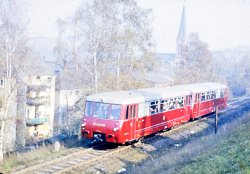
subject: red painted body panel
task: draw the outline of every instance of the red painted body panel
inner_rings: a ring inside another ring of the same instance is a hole
[[[118,143],[126,143],[126,142],[138,139],[141,137],[175,126],[182,123],[187,122],[192,118],[196,118],[210,113],[215,112],[217,105],[219,109],[225,108],[227,104],[227,90],[224,96],[224,98],[220,98],[203,101],[200,99],[195,102],[194,97],[197,94],[193,94],[193,100],[188,105],[184,104],[182,108],[175,109],[164,112],[142,117],[143,116],[138,116],[138,112],[139,104],[122,105],[120,120],[103,119],[92,117],[84,117],[84,121],[86,125],[82,129],[82,136],[89,139],[93,138],[94,133],[100,133],[104,135],[107,142]],[[127,114],[133,113],[135,117],[130,117],[126,119],[126,110],[127,106],[134,106],[135,111],[130,111]],[[113,131],[115,127],[117,130]],[[190,96],[184,96],[185,98]]]

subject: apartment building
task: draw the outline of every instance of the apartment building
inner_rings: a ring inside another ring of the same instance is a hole
[[[26,89],[26,129],[29,137],[30,136],[35,136],[39,138],[45,138],[49,137],[53,135],[54,114],[55,100],[55,76],[51,75],[29,75],[26,79],[27,88]]]

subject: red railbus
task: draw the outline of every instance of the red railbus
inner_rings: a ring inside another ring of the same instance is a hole
[[[169,129],[174,126],[207,114],[214,112],[216,107],[220,109],[225,108],[227,104],[227,86],[219,83],[198,83],[196,84],[179,85],[165,88],[148,88],[123,91],[108,92],[95,94],[88,96],[86,101],[85,112],[81,129],[82,136],[95,141],[103,141],[115,143],[124,143],[136,140],[142,137],[165,129]]]

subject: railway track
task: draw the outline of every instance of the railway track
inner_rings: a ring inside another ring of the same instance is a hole
[[[116,148],[112,149],[103,150],[103,148],[107,144],[103,144],[86,149],[82,149],[72,154],[52,160],[47,162],[22,169],[21,169],[12,173],[19,174],[25,174],[29,173],[40,174],[50,174],[54,173],[57,174],[66,173],[70,173],[70,171],[74,171],[80,168],[84,168],[93,164],[99,164],[101,161],[106,160],[115,155],[119,153],[123,153],[125,154],[134,147],[149,150],[153,147],[162,147],[162,145],[168,146],[168,141],[177,141],[182,138],[186,138],[197,132],[201,131],[209,125],[203,120],[206,120],[210,117],[201,117],[200,119],[177,126],[173,130],[159,133],[155,136],[150,137],[146,138],[143,142],[138,142],[132,145],[126,146],[120,146]],[[221,114],[231,111],[239,107],[244,105],[250,101],[250,98],[239,98],[239,99],[228,102],[228,107],[225,109],[220,111],[220,115]],[[168,139],[164,139],[165,136]],[[153,146],[150,144],[154,144]]]

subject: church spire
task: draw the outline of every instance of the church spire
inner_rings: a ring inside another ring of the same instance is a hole
[[[185,5],[185,0],[184,2],[182,12],[181,19],[180,23],[179,30],[176,42],[176,56],[177,62],[182,62],[184,61],[187,48],[186,37],[186,22]]]
[[[181,41],[185,40],[186,36],[186,20],[185,9],[185,5],[184,3],[183,7],[181,19],[179,30],[179,31],[178,35],[177,40],[181,40]]]

